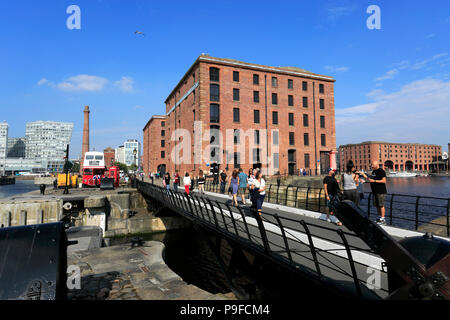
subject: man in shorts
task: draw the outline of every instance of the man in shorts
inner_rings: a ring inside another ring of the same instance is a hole
[[[246,205],[245,204],[245,193],[247,186],[248,179],[247,175],[243,172],[242,168],[239,168],[239,175],[238,173],[239,181],[239,185],[238,194],[237,196],[241,195],[242,204]]]
[[[386,186],[386,174],[384,170],[380,167],[377,161],[372,161],[372,175],[368,181],[370,182],[373,196],[373,203],[377,210],[380,217],[376,222],[380,225],[386,225],[385,218],[385,209],[384,204],[387,191]]]

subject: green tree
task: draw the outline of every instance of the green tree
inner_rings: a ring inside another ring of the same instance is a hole
[[[135,172],[138,168],[138,167],[134,162],[129,168],[130,170]]]
[[[73,165],[71,169],[71,172],[76,173],[80,172],[80,164],[78,162],[74,162],[76,163],[73,163]]]

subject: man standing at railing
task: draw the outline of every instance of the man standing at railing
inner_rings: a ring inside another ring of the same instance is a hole
[[[372,193],[374,197],[374,205],[377,209],[380,218],[376,220],[378,224],[382,225],[386,225],[385,218],[385,209],[384,204],[385,200],[385,196],[387,192],[386,185],[386,174],[384,170],[380,167],[377,161],[372,161],[372,175],[368,181],[370,182],[371,186]]]

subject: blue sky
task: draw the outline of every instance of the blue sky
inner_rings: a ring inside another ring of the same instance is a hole
[[[80,155],[84,105],[91,107],[91,147],[100,150],[108,146],[116,147],[129,138],[142,139],[142,128],[152,115],[165,113],[164,100],[181,77],[201,53],[273,66],[295,66],[336,77],[335,94],[337,145],[368,140],[431,143],[446,145],[449,139],[450,103],[450,1],[436,0],[431,2],[415,1],[200,1],[101,0],[45,0],[23,1],[3,1],[0,10],[0,120],[8,120],[10,137],[24,136],[25,122],[39,120],[70,121],[75,124],[71,148],[73,157]],[[68,30],[66,7],[76,3],[81,9],[81,30]],[[381,10],[381,30],[369,30],[366,25],[368,5],[378,5]],[[144,32],[145,36],[133,34],[137,30]]]

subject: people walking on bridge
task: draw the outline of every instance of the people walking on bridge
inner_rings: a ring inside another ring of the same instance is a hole
[[[243,172],[242,168],[239,168],[239,175],[238,173],[239,181],[239,188],[238,197],[240,194],[241,198],[241,202],[245,205],[245,192],[247,188],[248,176]]]
[[[167,172],[163,180],[163,184],[165,188],[169,191],[170,189],[170,176],[169,172]]]
[[[326,210],[327,214],[326,219],[328,222],[332,222],[330,216],[334,215],[335,209],[339,201],[339,194],[340,190],[339,185],[335,177],[335,169],[329,168],[328,170],[328,174],[323,180],[324,190],[326,198]],[[338,220],[334,223],[339,226],[342,226],[342,223]]]
[[[259,216],[261,216],[262,209],[262,205],[264,201],[265,195],[265,181],[263,177],[262,176],[262,172],[257,170],[254,182],[254,189],[256,201],[256,206]]]
[[[368,180],[370,182],[371,186],[372,193],[374,197],[373,201],[374,205],[377,209],[378,213],[380,217],[377,219],[377,223],[381,225],[386,224],[385,219],[385,209],[384,204],[387,191],[386,186],[386,173],[379,165],[377,161],[372,161],[372,174]]]
[[[353,161],[349,160],[346,167],[346,171],[342,174],[341,178],[343,191],[344,192],[343,196],[343,200],[349,200],[353,202],[358,206],[360,200],[358,190],[357,192],[357,187],[359,183],[359,174],[354,167]]]
[[[183,179],[184,186],[186,194],[189,195],[189,189],[191,184],[191,180],[190,176],[188,172],[185,172],[185,175]]]
[[[225,167],[225,170],[220,172],[220,192],[223,194],[225,194],[225,190],[227,179],[227,170]]]
[[[229,181],[230,179],[230,185],[232,197],[232,203],[234,206],[238,206],[237,197],[238,190],[239,186],[239,182],[238,171],[236,170],[234,170],[231,175]]]
[[[174,187],[175,192],[179,191],[178,190],[178,187],[180,183],[180,176],[177,169],[174,176],[173,188]]]

